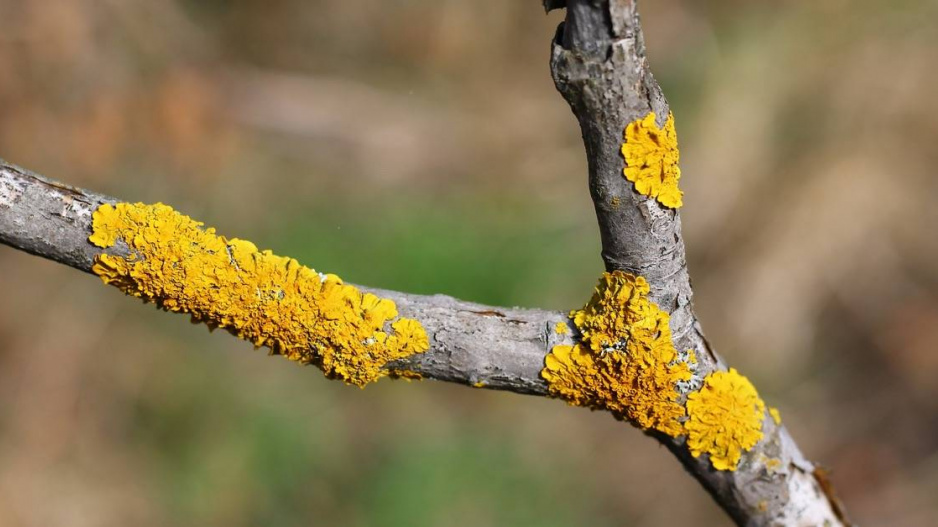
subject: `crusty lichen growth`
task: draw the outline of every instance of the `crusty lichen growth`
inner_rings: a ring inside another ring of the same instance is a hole
[[[760,454],[759,460],[763,463],[767,472],[772,473],[778,471],[782,466],[782,461],[778,458],[774,458],[763,455],[765,454]]]
[[[570,333],[570,328],[566,323],[561,321],[562,322],[557,322],[554,329],[556,334],[561,335],[566,335]]]
[[[688,364],[681,360],[672,342],[669,315],[648,300],[649,286],[645,279],[620,271],[603,274],[589,303],[583,309],[570,313],[583,338],[575,346],[555,345],[547,356],[541,376],[548,381],[550,393],[575,405],[608,410],[619,418],[626,419],[642,429],[653,429],[675,437],[683,433],[682,419],[686,414],[676,387],[678,382],[690,380],[692,374]]]
[[[701,389],[688,395],[687,406],[688,421],[684,424],[687,431],[687,445],[692,455],[697,457],[706,452],[714,468],[718,470],[736,470],[743,451],[747,451],[757,444],[762,437],[762,424],[766,406],[749,380],[731,368],[728,372],[716,371],[707,376]]]
[[[770,407],[768,410],[769,413],[776,425],[780,425],[781,423],[781,417],[780,413],[778,409],[774,407]]]
[[[546,357],[541,375],[548,383],[549,393],[574,405],[607,410],[645,430],[655,430],[673,437],[686,436],[686,445],[694,457],[707,453],[711,463],[716,470],[736,470],[743,451],[748,451],[762,439],[762,422],[766,408],[752,384],[735,370],[712,372],[701,381],[694,373],[697,368],[695,350],[679,352],[675,349],[669,325],[669,315],[648,299],[649,285],[644,278],[620,271],[603,274],[587,306],[569,313],[581,337],[575,345],[556,345]],[[780,421],[776,410],[770,409],[771,418]],[[682,393],[687,393],[685,405],[682,400]]]
[[[162,204],[153,205],[121,203],[114,206],[105,203],[94,212],[90,242],[102,248],[113,247],[119,238],[130,248],[128,257],[98,254],[92,269],[104,282],[118,287],[127,294],[155,303],[165,310],[190,314],[193,321],[206,323],[210,328],[223,328],[258,347],[267,346],[272,352],[301,363],[318,365],[329,376],[361,387],[388,374],[384,366],[391,361],[426,351],[429,347],[428,336],[419,321],[399,317],[393,301],[362,292],[333,275],[322,275],[292,259],[261,251],[251,242],[227,238]]]
[[[682,173],[679,166],[679,152],[673,114],[669,114],[663,129],[657,126],[655,113],[651,112],[643,118],[628,124],[625,131],[625,140],[621,149],[625,162],[624,176],[634,184],[637,191],[642,194],[656,199],[664,206],[677,209],[682,206],[682,192],[677,185]]]

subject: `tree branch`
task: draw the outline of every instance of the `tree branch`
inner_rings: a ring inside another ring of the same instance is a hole
[[[646,278],[651,287],[650,299],[669,314],[675,348],[696,350],[700,376],[726,367],[709,345],[694,314],[679,213],[637,193],[632,184],[623,177],[620,149],[626,125],[654,111],[660,127],[669,113],[668,105],[648,68],[635,0],[544,0],[545,9],[567,8],[566,21],[557,30],[550,61],[555,84],[571,107],[582,129],[589,166],[589,185],[599,224],[606,270],[623,270]],[[395,301],[402,316],[419,320],[430,337],[430,350],[389,366],[413,371],[427,378],[542,396],[549,390],[540,374],[546,356],[556,344],[574,344],[572,336],[555,333],[556,323],[569,321],[563,313],[536,310],[494,308],[441,296],[423,296],[361,288]],[[695,459],[688,450],[683,437],[673,438],[657,433],[648,433],[667,446],[739,525],[847,525],[822,471],[806,460],[785,429],[765,415],[762,440],[747,452],[736,471],[715,470],[705,455]],[[104,203],[117,203],[115,199],[51,181],[0,160],[0,242],[89,273],[100,249],[90,244],[92,212]],[[120,246],[103,251],[121,256]]]
[[[459,300],[444,295],[422,296],[363,287],[359,289],[394,301],[401,316],[420,320],[430,338],[431,350],[388,366],[408,370],[427,378],[525,394],[547,395],[547,385],[540,375],[545,356],[553,345],[573,339],[554,333],[553,327],[567,318],[562,313],[539,310],[496,308]],[[93,210],[105,203],[117,203],[116,199],[59,183],[0,160],[0,243],[52,260],[89,273],[97,253],[121,254],[119,247],[103,250],[88,242]]]
[[[654,111],[662,127],[671,109],[648,68],[636,0],[568,0],[566,19],[558,29],[553,45],[551,67],[556,87],[569,104],[580,125],[586,149],[589,169],[589,185],[597,216],[602,242],[602,255],[607,271],[620,270],[645,277],[651,286],[650,298],[670,315],[675,348],[696,350],[701,375],[726,367],[707,342],[693,310],[692,293],[687,267],[679,211],[661,206],[655,199],[639,194],[623,175],[623,161],[620,150],[626,125]],[[737,471],[715,471],[706,459],[691,457],[682,438],[659,437],[739,525],[843,525],[847,522],[819,471],[805,459],[784,427],[767,418],[763,422],[764,439],[747,453]],[[780,465],[765,462],[773,459],[781,461]]]

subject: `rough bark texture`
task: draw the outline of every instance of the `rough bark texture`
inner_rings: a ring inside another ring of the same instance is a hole
[[[567,7],[566,22],[558,29],[552,49],[551,68],[556,86],[571,107],[581,126],[589,165],[589,184],[602,237],[603,257],[607,270],[620,269],[646,278],[651,285],[651,299],[669,313],[676,348],[696,350],[702,375],[725,366],[705,339],[694,313],[679,213],[637,193],[622,174],[623,162],[620,152],[624,127],[653,110],[662,126],[670,108],[647,67],[635,0],[544,0],[545,9]],[[421,321],[431,340],[431,350],[394,366],[401,366],[429,378],[535,395],[547,395],[547,384],[539,377],[546,355],[555,344],[572,342],[570,337],[555,334],[553,327],[567,317],[562,313],[537,310],[495,308],[456,300],[446,296],[420,296],[388,291],[370,290],[395,301],[401,314]],[[653,435],[666,445],[739,525],[817,526],[847,524],[821,471],[805,459],[785,429],[766,415],[763,423],[764,439],[744,457],[737,471],[714,471],[706,457],[693,458],[680,439]],[[86,241],[91,231],[91,212],[101,204],[118,200],[56,183],[0,160],[0,242],[90,273],[96,253],[101,252]],[[779,459],[779,466],[768,469],[767,459]]]
[[[620,152],[625,126],[653,111],[662,127],[670,109],[646,62],[643,39],[636,0],[566,0],[567,15],[556,34],[551,57],[551,67],[555,85],[571,107],[581,127],[588,159],[590,188],[600,229],[605,267],[610,271],[617,269],[644,276],[651,286],[651,299],[670,314],[676,349],[696,349],[702,374],[726,367],[706,340],[694,313],[679,212],[659,205],[657,201],[636,193],[631,183],[623,177],[623,159]],[[815,467],[805,459],[786,430],[767,417],[763,422],[764,439],[745,456],[737,471],[715,471],[704,456],[693,459],[680,439],[660,438],[739,525],[844,525],[843,516],[815,474]],[[770,471],[765,465],[764,459],[780,459],[781,466]]]
[[[572,339],[555,334],[552,327],[566,318],[562,313],[539,310],[495,308],[458,300],[444,295],[421,296],[361,287],[361,289],[394,300],[401,315],[419,320],[427,331],[431,344],[430,351],[391,367],[402,367],[429,378],[535,395],[547,395],[547,385],[539,375],[545,356],[553,345]],[[0,160],[0,243],[91,273],[95,253],[107,252],[118,255],[121,251],[120,244],[104,251],[90,243],[92,212],[102,203],[115,203],[119,200],[61,184]]]

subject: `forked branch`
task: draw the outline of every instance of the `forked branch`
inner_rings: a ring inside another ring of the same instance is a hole
[[[623,176],[622,136],[626,127],[654,113],[657,127],[663,127],[671,111],[645,61],[645,51],[635,0],[544,0],[545,9],[567,8],[566,18],[552,42],[551,68],[556,87],[569,103],[582,129],[589,167],[589,186],[599,223],[605,269],[643,278],[650,288],[646,299],[668,316],[674,349],[692,351],[696,359],[695,377],[701,379],[727,368],[705,339],[695,315],[678,210],[636,190],[637,185]],[[429,340],[429,350],[385,365],[389,369],[426,378],[534,395],[556,395],[543,377],[545,359],[553,349],[584,345],[583,333],[557,331],[558,324],[571,325],[565,313],[526,309],[508,309],[465,302],[441,295],[423,296],[365,288],[361,290],[393,301],[400,315],[420,322]],[[762,417],[760,441],[743,453],[741,462],[730,469],[718,470],[707,455],[693,456],[684,434],[665,434],[649,429],[648,434],[667,446],[739,525],[847,525],[846,521],[822,473],[802,455],[784,427],[766,413]],[[0,242],[89,273],[103,255],[122,259],[135,249],[123,243],[103,248],[88,242],[94,228],[92,214],[104,204],[117,205],[118,200],[58,183],[0,160]]]

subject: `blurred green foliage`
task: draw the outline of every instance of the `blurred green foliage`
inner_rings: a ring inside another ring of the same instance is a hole
[[[512,305],[561,309],[579,302],[601,270],[598,235],[583,236],[576,226],[559,221],[541,204],[529,197],[508,195],[476,196],[398,194],[391,199],[387,196],[352,197],[336,208],[335,203],[312,201],[297,215],[289,214],[278,217],[280,224],[273,227],[272,245],[283,254],[289,254],[326,272],[334,272],[355,283],[420,294],[446,294],[463,299],[491,305]]]

